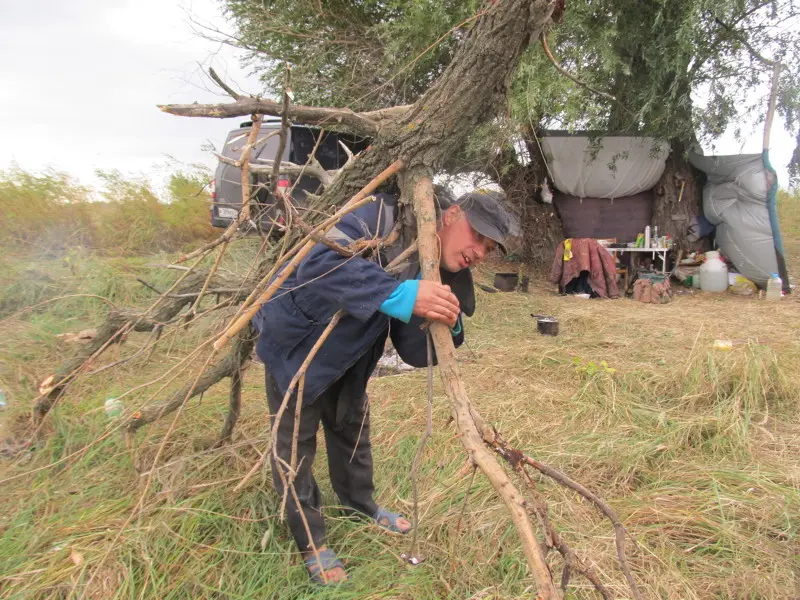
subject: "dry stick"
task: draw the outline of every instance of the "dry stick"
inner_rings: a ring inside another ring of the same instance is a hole
[[[460,532],[463,519],[466,509],[471,490],[475,477],[477,471],[478,465],[473,462],[472,467],[472,471],[469,483],[467,487],[459,516],[456,531],[451,548],[451,570],[450,568],[451,575],[455,573],[455,546],[460,536]]]
[[[214,82],[236,101],[240,100],[240,95],[236,92],[221,79],[212,67],[209,67],[208,71],[211,78]]]
[[[246,144],[242,151],[240,158],[241,164],[241,186],[242,198],[239,218],[229,227],[248,220],[250,216],[250,197],[251,193],[250,174],[250,154],[258,139],[258,135],[262,121],[262,115],[253,114],[252,119],[252,124]],[[230,242],[230,236],[222,242],[215,260],[202,287],[193,304],[187,312],[186,320],[194,318],[205,293],[220,264]]]
[[[291,380],[278,411],[276,413],[271,430],[271,434],[270,447],[275,458],[278,459],[275,442],[280,421],[295,387],[304,376],[308,366],[324,342],[338,323],[344,313],[340,310],[335,313],[328,325],[312,348],[297,372]],[[240,491],[263,465],[270,450],[269,448],[233,490],[235,492]]]
[[[120,419],[117,425],[83,447],[64,457],[46,465],[0,480],[0,485],[16,480],[59,465],[79,456],[109,437],[127,424],[124,420]],[[118,396],[117,399],[123,398],[141,389],[143,389],[155,384],[164,379],[186,362],[192,358],[206,346],[209,342],[209,340],[163,374],[155,379],[135,387]],[[142,409],[176,379],[180,373],[179,371],[145,401],[134,410],[129,412],[134,414]]]
[[[522,548],[536,583],[541,600],[555,600],[559,598],[537,540],[536,535],[525,509],[525,499],[517,490],[506,473],[491,453],[484,446],[484,441],[480,432],[485,428],[482,418],[474,410],[464,389],[455,355],[453,341],[448,327],[444,323],[433,322],[430,328],[434,343],[440,371],[462,442],[473,461],[479,466],[508,508],[512,520],[521,538]],[[418,177],[413,190],[415,212],[417,219],[420,262],[424,279],[439,282],[440,278],[437,257],[436,219],[431,176],[426,173]]]
[[[299,172],[292,186],[288,192],[288,196],[292,199],[293,192],[303,176],[306,170],[312,163],[312,159],[315,160],[316,153],[326,132],[324,128],[320,128],[317,138],[308,159]]]
[[[163,326],[159,325],[154,328],[141,348],[132,355],[103,366],[84,374],[85,377],[93,376],[131,361],[148,350],[152,351],[159,339],[163,330]]]
[[[293,484],[292,482],[289,487],[297,507],[298,507],[298,513],[302,522],[314,556],[317,564],[319,568],[319,572],[323,580],[323,583],[327,585],[328,581],[327,574],[323,566],[320,555],[312,536],[306,517],[302,510],[300,510],[300,502]]]
[[[288,251],[284,253],[277,259],[268,274],[264,276],[244,302],[240,304],[239,308],[231,320],[234,324],[230,327],[241,323],[242,328],[248,319],[242,319],[242,315],[249,309],[259,296],[259,290],[268,283],[290,258],[294,257],[299,252],[306,249],[307,242],[311,241],[313,246],[314,237],[321,233],[325,233],[344,216],[373,201],[372,197],[366,195],[357,202],[350,204],[356,197],[360,197],[367,188],[365,187],[344,206],[333,215],[318,225]],[[296,268],[296,264],[290,268],[289,274]],[[258,309],[254,307],[252,314],[256,313]],[[284,242],[289,238],[284,237]],[[377,177],[383,177],[382,173]],[[375,180],[366,186],[371,185]],[[266,303],[269,298],[262,303]],[[224,345],[223,341],[220,346]]]
[[[95,351],[78,366],[58,381],[49,386],[50,390],[45,393],[41,393],[32,401],[34,408],[34,412],[33,417],[34,421],[39,420],[38,424],[31,437],[36,437],[40,431],[44,423],[44,419],[58,402],[64,395],[68,386],[73,382],[81,372],[85,369],[109,347],[112,343],[118,343],[115,339],[124,337],[132,328],[131,321],[127,321],[115,332]],[[57,393],[54,399],[50,402],[50,395],[57,391]],[[48,404],[46,406],[41,402],[47,399]]]
[[[283,283],[294,271],[299,264],[316,244],[313,240],[308,240],[276,279],[271,283],[267,289],[219,338],[214,344],[215,350],[219,350],[250,321],[264,303],[269,300]],[[397,160],[388,167],[372,180],[360,191],[341,209],[332,217],[316,228],[316,230],[326,232],[343,216],[357,207],[370,201],[369,196],[379,185],[402,168],[403,164],[402,160]]]
[[[230,440],[232,436],[233,430],[239,418],[241,407],[242,386],[244,366],[243,368],[244,361],[237,350],[235,342],[232,352],[234,353],[235,366],[230,378],[230,388],[229,411],[218,440],[215,446],[221,446]],[[243,343],[239,341],[236,343]]]
[[[289,466],[292,471],[296,471],[297,464],[297,452],[299,433],[299,426],[302,409],[302,401],[304,392],[305,378],[305,374],[303,374],[298,383],[298,391],[295,412],[295,418],[293,431],[292,446]]]
[[[125,335],[132,330],[144,319],[162,302],[186,279],[205,257],[205,253],[196,260],[177,280],[142,313],[133,321],[128,321],[120,326],[98,350],[88,357],[78,366],[52,386],[53,390],[58,390],[58,395],[50,405],[45,407],[39,407],[40,402],[52,393],[41,394],[32,401],[42,421],[37,428],[37,434],[43,424],[43,420],[61,396],[65,393],[67,388],[87,366],[101,354],[117,338]]]
[[[220,247],[214,262],[206,278],[200,291],[197,295],[192,305],[184,317],[187,321],[192,319],[197,316],[197,311],[213,277],[216,273],[223,257],[227,249],[230,240],[226,239]]]
[[[227,118],[241,116],[249,114],[264,114],[275,115],[280,114],[282,107],[279,103],[271,100],[260,98],[245,97],[233,103],[174,105],[158,105],[159,109],[167,113],[180,116],[197,117]],[[297,105],[292,105],[288,112],[289,117],[296,121],[309,125],[325,126],[327,124],[334,123],[351,132],[368,137],[374,137],[379,131],[377,122],[347,108],[313,107]]]
[[[424,449],[428,440],[432,434],[432,415],[433,393],[433,352],[430,332],[426,332],[427,360],[428,364],[427,369],[427,394],[426,427],[425,431],[420,441],[411,467],[410,476],[412,488],[413,504],[413,531],[410,554],[411,557],[417,556],[418,547],[417,542],[419,521],[418,498],[418,487],[417,476]]]
[[[534,500],[534,508],[545,532],[548,545],[548,549],[555,547],[564,559],[564,567],[562,572],[561,587],[562,593],[566,595],[566,590],[569,583],[570,573],[573,568],[590,581],[605,600],[613,600],[614,595],[599,579],[592,569],[575,553],[558,532],[550,520],[547,511],[547,506],[536,490],[534,482],[522,463],[518,461],[514,467],[527,484]]]
[[[615,512],[606,502],[579,483],[573,480],[564,473],[557,469],[523,454],[524,462],[563,486],[573,490],[594,504],[611,522],[615,531],[615,541],[618,558],[622,570],[633,595],[636,600],[642,599],[638,586],[630,570],[625,552],[625,539],[626,531]]]
[[[295,420],[293,426],[293,433],[290,460],[289,464],[287,468],[289,477],[282,476],[282,481],[286,484],[293,486],[297,475],[297,466],[296,462],[299,439],[299,431],[300,419],[302,412],[302,405],[305,381],[305,372],[298,381],[295,411]],[[287,496],[284,489],[279,510],[279,515],[281,519],[283,518]],[[281,460],[284,465],[285,461]]]

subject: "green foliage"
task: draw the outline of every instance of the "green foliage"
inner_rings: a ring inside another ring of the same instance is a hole
[[[91,189],[80,185],[66,173],[50,170],[36,174],[13,167],[7,171],[0,171],[0,213],[4,216],[0,236],[0,246],[9,251],[34,252],[59,256],[69,263],[71,255],[79,249],[92,249],[107,253],[148,253],[179,249],[190,243],[210,238],[214,235],[209,216],[210,197],[205,189],[205,176],[201,173],[174,172],[170,176],[164,194],[158,195],[147,180],[127,178],[117,171],[97,173],[103,184],[100,201]]]
[[[697,138],[712,138],[732,125],[739,136],[749,134],[741,125],[766,112],[772,68],[759,57],[780,61],[784,66],[780,80],[778,112],[792,129],[800,117],[800,13],[793,0],[652,0],[601,0],[567,3],[564,21],[548,34],[549,44],[558,61],[587,85],[617,97],[618,103],[579,86],[557,72],[535,40],[515,75],[509,101],[517,128],[529,136],[537,127],[639,132],[689,145]],[[358,111],[415,101],[441,72],[470,28],[471,21],[445,36],[456,25],[476,14],[478,2],[433,2],[429,0],[299,1],[225,0],[226,9],[251,60],[273,91],[283,87],[283,62],[294,65],[292,86],[300,103],[348,106]],[[495,140],[477,136],[487,147],[496,148]],[[800,152],[792,174],[800,167]]]
[[[237,41],[249,51],[252,64],[263,71],[263,80],[273,92],[283,88],[285,62],[293,64],[292,85],[298,102],[319,105],[348,106],[357,111],[412,102],[421,95],[452,57],[455,46],[463,36],[463,32],[448,36],[433,47],[428,48],[454,25],[474,13],[478,2],[474,0],[417,1],[337,0],[322,2],[315,0],[226,0],[226,13],[238,30]]]

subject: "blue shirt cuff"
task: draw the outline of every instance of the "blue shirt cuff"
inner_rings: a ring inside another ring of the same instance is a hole
[[[462,332],[462,325],[461,314],[458,315],[458,316],[456,325],[454,327],[450,328],[451,333],[454,337],[458,335]]]
[[[402,282],[380,306],[379,311],[391,317],[406,323],[410,321],[417,296],[419,287],[419,280],[407,280]]]

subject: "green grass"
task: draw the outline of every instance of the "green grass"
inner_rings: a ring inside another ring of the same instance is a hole
[[[458,350],[466,387],[477,409],[514,445],[564,471],[604,497],[618,513],[638,545],[627,552],[646,598],[681,599],[794,599],[800,584],[800,378],[797,330],[800,302],[793,296],[775,305],[746,298],[687,293],[665,306],[646,306],[629,300],[588,302],[556,296],[540,285],[529,295],[479,293],[477,315],[466,323],[469,346]],[[268,437],[261,365],[251,365],[245,378],[243,415],[231,446],[209,451],[227,410],[227,382],[189,403],[167,444],[142,511],[123,531],[172,416],[142,430],[128,443],[117,431],[98,442],[113,426],[102,410],[103,402],[173,366],[210,334],[214,323],[201,323],[176,342],[168,331],[149,363],[135,359],[113,371],[78,381],[49,417],[33,449],[0,461],[0,595],[4,598],[243,598],[414,598],[531,598],[533,584],[506,512],[483,477],[475,477],[460,529],[458,525],[471,470],[455,431],[438,377],[434,397],[434,433],[425,451],[419,475],[421,566],[411,567],[398,560],[411,541],[339,516],[326,474],[324,451],[317,459],[316,472],[323,491],[331,545],[346,563],[351,580],[341,588],[320,590],[310,585],[285,525],[277,517],[279,503],[265,471],[238,494],[232,489],[256,460]],[[53,336],[97,323],[108,309],[102,301],[78,298],[54,302],[0,324],[0,388],[6,391],[9,408],[0,413],[0,438],[18,439],[27,429],[26,414],[37,385],[72,348]],[[114,259],[81,252],[72,265],[5,258],[4,307],[5,316],[28,303],[78,292],[96,293],[122,305],[145,305],[153,296],[134,280],[140,276],[163,288],[177,275],[154,266],[167,258]],[[374,379],[370,387],[378,500],[394,509],[411,513],[410,465],[425,424],[425,372]],[[548,480],[537,479],[537,490],[547,500],[551,518],[571,546],[593,564],[601,580],[620,598],[629,597],[616,564],[612,528],[586,503]],[[784,200],[781,206],[791,273],[800,267],[800,214]],[[557,314],[562,327],[558,338],[539,336],[529,313]],[[123,348],[114,348],[99,364],[135,353],[146,335],[132,334]],[[225,269],[242,270],[253,244],[248,240],[235,249]],[[596,598],[584,580],[574,576],[568,598]],[[146,401],[154,387],[124,398],[129,410]],[[199,358],[157,398],[185,382],[200,364]],[[737,341],[732,351],[713,350],[716,338]],[[610,369],[587,368],[605,361]],[[561,561],[550,557],[557,574]]]

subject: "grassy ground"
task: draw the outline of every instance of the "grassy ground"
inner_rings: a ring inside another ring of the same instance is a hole
[[[478,294],[479,311],[466,325],[469,346],[459,349],[467,389],[476,407],[517,447],[560,468],[603,496],[615,509],[639,545],[628,550],[635,573],[647,598],[797,598],[800,581],[800,386],[798,328],[800,302],[795,296],[774,304],[745,298],[688,293],[665,306],[646,306],[630,300],[590,301],[558,297],[541,284],[530,294]],[[316,467],[326,502],[331,544],[345,561],[352,581],[336,590],[316,590],[308,582],[285,526],[276,519],[278,501],[264,472],[239,493],[232,492],[267,441],[261,365],[252,365],[245,380],[243,416],[232,446],[208,451],[226,413],[226,383],[190,404],[176,425],[157,469],[150,467],[172,417],[143,430],[128,444],[103,413],[103,402],[172,368],[216,326],[208,322],[188,331],[179,342],[167,334],[148,363],[138,359],[79,382],[47,420],[35,449],[0,460],[0,595],[4,598],[300,598],[530,598],[533,585],[506,514],[480,475],[470,484],[470,474],[438,380],[434,400],[434,434],[427,447],[420,473],[420,542],[426,561],[415,569],[398,560],[411,541],[338,516],[320,455]],[[103,301],[82,297],[58,301],[0,323],[0,384],[9,407],[0,413],[1,448],[9,456],[28,426],[25,414],[37,384],[72,347],[54,336],[96,323],[107,310]],[[0,319],[25,306],[68,293],[93,293],[119,304],[145,304],[151,296],[134,279],[140,276],[162,287],[171,276],[154,266],[166,259],[100,259],[80,253],[67,264],[4,258]],[[407,474],[425,423],[425,372],[374,379],[370,387],[379,500],[393,509],[411,511],[411,488]],[[620,597],[628,597],[614,559],[613,530],[575,495],[543,480],[538,485],[562,534]],[[783,214],[791,272],[800,268],[800,210],[784,203]],[[555,338],[539,336],[530,313],[554,314],[561,320],[561,334]],[[146,339],[134,334],[123,349],[113,348],[105,362],[132,354]],[[160,384],[128,394],[123,400],[130,411],[147,400]],[[139,515],[123,528],[151,473],[153,484]],[[585,581],[574,579],[569,598],[595,598]],[[716,339],[734,340],[732,351],[714,350]],[[244,265],[244,250],[226,265],[234,270]],[[179,375],[169,390],[189,379],[191,369]]]

